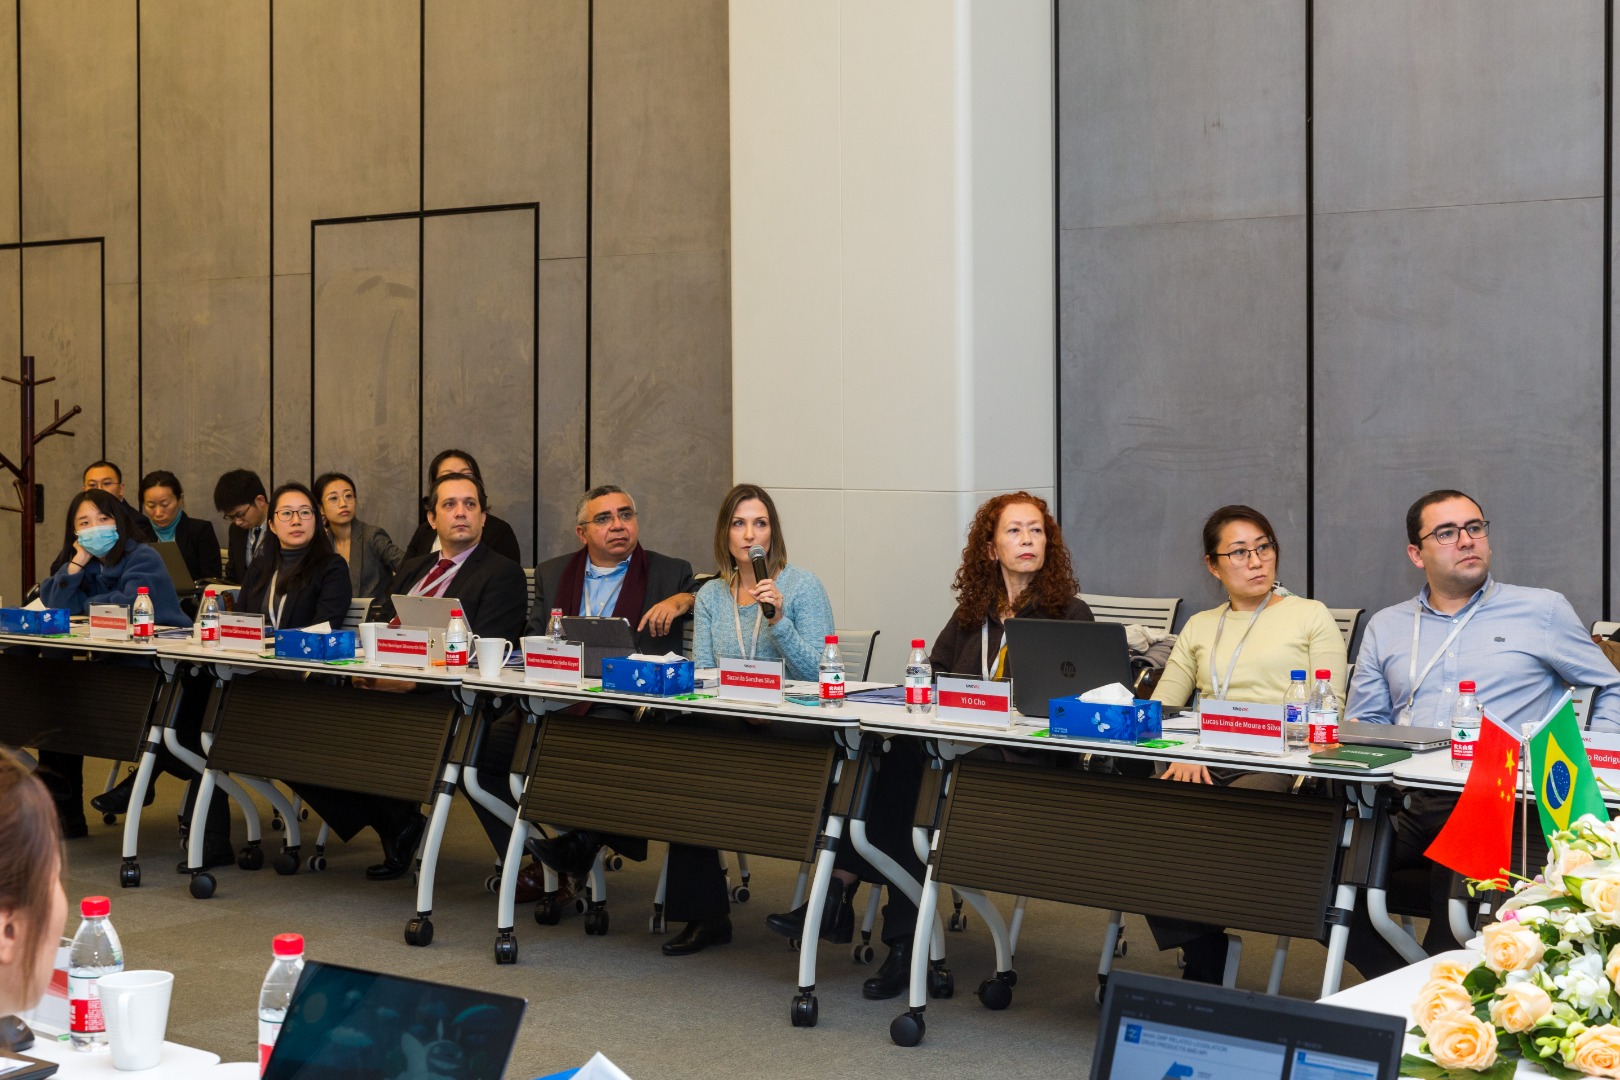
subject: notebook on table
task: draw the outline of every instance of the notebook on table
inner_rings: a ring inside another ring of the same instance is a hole
[[[1123,624],[1023,618],[1012,618],[1005,623],[1009,668],[1013,677],[1013,708],[1026,717],[1048,717],[1050,699],[1074,696],[1115,682],[1129,687],[1132,683],[1130,656]]]

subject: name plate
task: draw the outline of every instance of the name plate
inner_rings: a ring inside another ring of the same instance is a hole
[[[1200,712],[1200,745],[1205,748],[1280,755],[1286,752],[1285,707],[1279,703],[1274,705],[1218,700],[1202,701]]]
[[[577,687],[582,683],[582,644],[578,642],[559,641],[546,637],[526,637],[521,640],[524,664],[524,682],[539,683]]]
[[[784,702],[784,674],[782,661],[718,658],[718,697],[722,699],[778,705]]]
[[[256,655],[264,651],[266,645],[265,636],[264,615],[222,614],[220,620],[220,644],[223,649],[250,653]]]
[[[1011,725],[1011,681],[959,678],[942,674],[937,681],[937,719],[941,721],[1005,729]]]
[[[1620,734],[1584,732],[1583,739],[1588,759],[1594,770],[1614,774],[1620,774]]]
[[[118,605],[91,604],[89,608],[89,634],[91,638],[123,641],[130,639],[131,629],[129,608]]]
[[[430,667],[430,631],[418,629],[379,627],[376,638],[376,650],[375,663],[379,665],[424,669]]]

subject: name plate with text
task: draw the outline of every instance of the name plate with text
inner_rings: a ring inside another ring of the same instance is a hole
[[[379,665],[424,669],[430,667],[430,631],[420,629],[379,627],[377,631],[375,663]]]
[[[1620,774],[1620,734],[1610,733],[1586,732],[1582,736],[1588,759],[1594,770],[1611,774]]]
[[[1273,705],[1212,699],[1203,701],[1200,710],[1200,745],[1204,748],[1279,755],[1286,753],[1285,708],[1281,703]]]
[[[130,638],[131,629],[129,608],[120,605],[102,604],[91,604],[89,608],[89,636],[93,638],[124,641]]]
[[[782,661],[718,658],[718,695],[721,699],[780,705],[784,700],[784,674]]]
[[[524,668],[524,682],[529,683],[542,683],[579,687],[582,682],[582,643],[556,640],[546,637],[524,637],[522,641]]]
[[[220,620],[220,644],[224,649],[251,653],[257,655],[263,651],[266,645],[265,636],[264,615],[222,614]]]
[[[941,674],[937,681],[937,719],[941,721],[1005,729],[1011,725],[1011,680],[961,678]]]

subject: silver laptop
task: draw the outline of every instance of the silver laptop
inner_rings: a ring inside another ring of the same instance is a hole
[[[162,559],[177,592],[180,597],[192,596],[196,591],[196,584],[185,561],[177,543],[170,541],[161,541],[153,545]]]
[[[599,617],[565,616],[563,620],[564,635],[568,641],[582,644],[582,675],[587,678],[600,678],[602,673],[602,659],[610,657],[621,657],[637,652],[633,630],[626,619],[619,617]]]
[[[1357,721],[1344,721],[1339,724],[1339,738],[1342,743],[1354,745],[1366,745],[1418,751],[1435,749],[1450,745],[1451,735],[1449,728],[1440,728],[1373,723]]]
[[[464,609],[459,599],[393,594],[392,599],[395,613],[402,627],[430,631],[429,656],[431,662],[442,662],[444,658],[444,638],[453,610]]]

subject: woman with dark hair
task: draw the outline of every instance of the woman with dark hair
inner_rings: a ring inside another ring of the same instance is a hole
[[[49,794],[39,780],[29,774],[11,753],[0,748],[0,1016],[33,1008],[44,995],[54,971],[56,950],[64,928],[67,903],[61,880],[62,859],[61,836]]]
[[[271,534],[248,569],[235,609],[240,613],[263,614],[275,628],[298,628],[325,622],[337,629],[347,614],[351,598],[348,568],[333,550],[325,529],[319,524],[311,491],[298,482],[284,483],[271,494],[269,515]]]
[[[484,505],[485,523],[480,543],[516,562],[521,566],[525,565],[515,533],[510,524],[489,512],[489,506]],[[443,450],[433,458],[428,471],[428,481],[430,489],[440,476],[455,473],[467,473],[474,477],[482,488],[487,488],[476,460],[466,451],[458,449]],[[424,497],[421,512],[421,520],[406,549],[404,557],[406,561],[439,549],[438,534],[428,522],[431,497]]]
[[[171,471],[157,470],[147,474],[140,481],[139,498],[146,520],[150,524],[159,542],[175,542],[192,578],[197,581],[220,578],[222,574],[221,548],[213,525],[209,520],[193,518],[184,512],[184,494],[180,481]]]
[[[356,597],[378,597],[386,594],[405,555],[384,529],[358,519],[356,488],[353,480],[345,474],[336,471],[326,473],[317,478],[313,489],[333,548],[347,563],[352,595]]]

